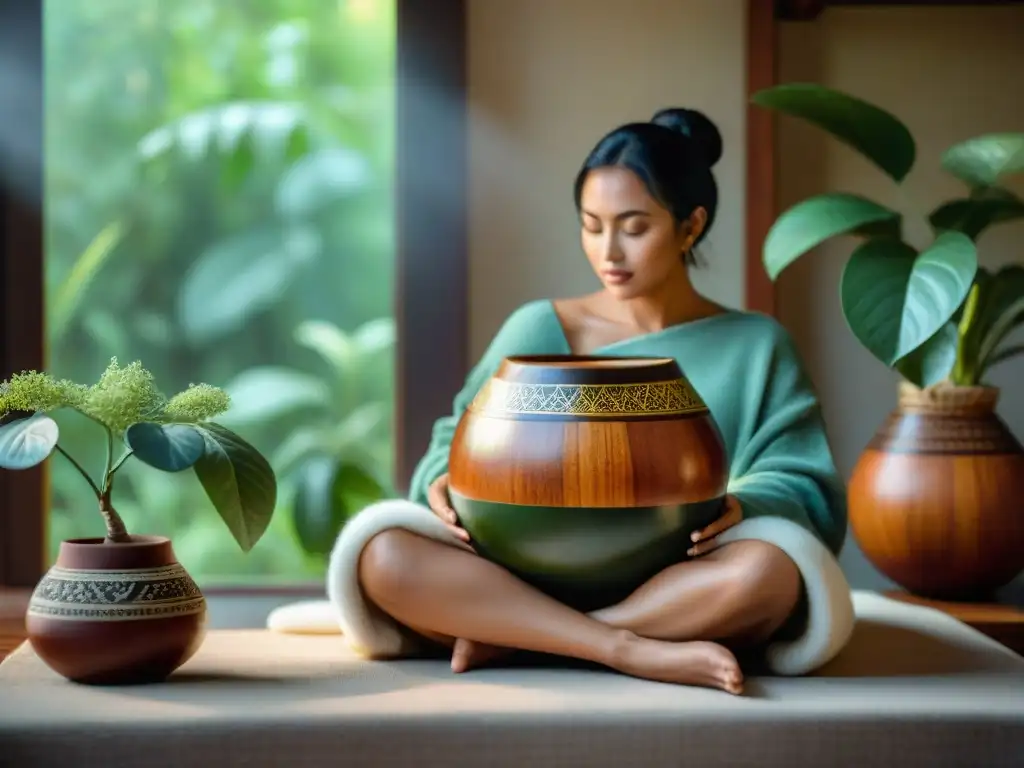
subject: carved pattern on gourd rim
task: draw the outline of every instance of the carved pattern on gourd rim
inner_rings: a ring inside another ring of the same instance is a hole
[[[111,621],[139,620],[191,615],[205,611],[205,600],[197,585],[180,564],[149,569],[115,570],[76,570],[54,566],[39,583],[30,601],[29,614],[37,617],[68,620]]]
[[[541,414],[577,416],[633,417],[655,415],[672,415],[705,412],[707,407],[693,389],[681,380],[627,384],[527,384],[493,379],[485,385],[470,406],[474,410],[491,414]]]

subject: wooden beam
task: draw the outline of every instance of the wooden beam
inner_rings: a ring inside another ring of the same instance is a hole
[[[824,0],[824,6],[907,6],[916,7],[939,6],[1004,6],[1024,4],[1024,0]]]
[[[749,104],[749,97],[757,91],[777,83],[777,24],[772,0],[748,0],[746,55],[747,80],[746,91],[748,97],[747,122],[745,305],[746,309],[771,315],[775,315],[775,287],[764,269],[761,256],[764,240],[776,216],[776,174],[775,129],[774,116],[768,111]]]
[[[41,139],[43,123],[42,88],[42,0],[0,4],[0,47],[7,67],[14,69],[21,92],[13,92],[17,105],[4,104],[5,109],[17,109],[17,129],[38,145],[35,153],[24,152],[19,169],[8,165],[0,179],[0,381],[21,370],[40,370],[44,369],[43,274],[43,228]],[[46,473],[43,466],[16,472],[0,470],[0,586],[33,587],[44,571],[46,559],[45,544]]]
[[[1024,4],[1024,0],[776,0],[776,18],[785,21],[814,21],[827,7],[860,6],[868,7],[887,6],[893,7],[902,6],[917,7],[940,6],[992,6]]]
[[[397,368],[396,483],[405,492],[416,463],[426,450],[434,420],[451,411],[453,395],[462,388],[468,368],[468,152],[467,145],[466,0],[398,0],[397,255],[396,316],[400,354]]]
[[[775,0],[775,15],[777,19],[788,21],[811,21],[816,19],[828,4],[825,0]]]

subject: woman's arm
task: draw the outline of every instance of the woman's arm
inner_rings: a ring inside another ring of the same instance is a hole
[[[410,500],[427,505],[428,488],[433,481],[448,471],[449,450],[456,427],[463,412],[482,387],[493,374],[505,357],[518,354],[539,354],[564,352],[556,346],[565,343],[555,320],[547,301],[533,301],[519,307],[506,320],[477,364],[471,370],[463,387],[454,398],[452,413],[437,419],[433,427],[431,440],[427,451],[414,470],[408,496]]]
[[[846,486],[835,465],[827,437],[819,401],[792,340],[781,326],[775,325],[763,364],[749,372],[745,394],[744,439],[738,442],[732,461],[729,491],[740,503],[744,517],[779,516],[800,524],[815,534],[836,554],[841,549],[847,530]],[[752,375],[759,367],[761,376]]]

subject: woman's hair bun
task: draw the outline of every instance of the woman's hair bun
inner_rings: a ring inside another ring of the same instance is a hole
[[[722,155],[723,146],[721,134],[713,121],[699,111],[685,108],[666,108],[655,113],[650,122],[670,129],[680,133],[691,141],[695,154],[710,168],[718,162]]]

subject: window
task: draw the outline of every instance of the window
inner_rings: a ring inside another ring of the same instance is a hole
[[[306,0],[237,4],[206,0],[50,0],[34,8],[45,32],[36,71],[45,71],[42,248],[37,208],[5,187],[3,375],[33,367],[88,384],[112,359],[142,361],[168,392],[202,381],[229,389],[234,405],[222,421],[264,451],[277,471],[281,491],[273,523],[254,550],[243,555],[190,473],[169,476],[130,460],[117,475],[114,502],[132,532],[170,535],[179,558],[202,585],[320,582],[326,549],[346,515],[376,495],[401,493],[437,415],[448,408],[465,372],[464,148],[463,1],[443,0],[426,11],[410,0]],[[71,464],[55,455],[42,472],[0,473],[0,584],[31,586],[51,561],[61,539],[102,534],[102,526],[87,486]],[[94,474],[102,468],[101,443],[91,422],[61,414],[62,446]],[[45,557],[32,551],[45,527]],[[446,196],[443,212],[428,207],[439,193]]]

